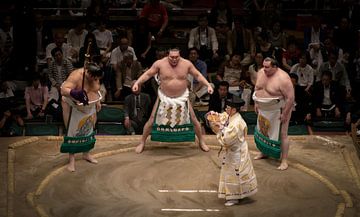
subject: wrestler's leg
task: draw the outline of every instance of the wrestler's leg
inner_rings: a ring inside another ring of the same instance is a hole
[[[60,102],[62,103],[63,117],[64,125],[67,130],[68,124],[70,113],[70,105],[63,100]],[[69,162],[67,166],[67,169],[72,172],[76,171],[75,170],[75,154],[73,154],[69,153]]]
[[[276,169],[282,170],[286,170],[288,167],[288,156],[289,148],[288,131],[289,121],[285,122],[287,123],[282,124],[281,131],[281,161],[280,166]]]
[[[69,162],[67,166],[67,168],[70,172],[74,172],[75,170],[75,154],[73,154],[69,153]]]
[[[90,163],[96,164],[99,162],[94,158],[93,158],[89,152],[83,152],[83,159],[89,162]],[[93,123],[96,123],[97,119],[96,113],[94,113],[92,117],[93,117]],[[96,127],[94,126],[93,126],[94,128]]]
[[[68,103],[66,103],[62,98],[61,102],[62,106],[63,118],[65,128],[69,127],[68,126],[69,117],[70,113],[70,107]]]
[[[268,158],[268,156],[264,154],[261,152],[257,154],[254,158],[254,160],[257,160],[264,159]]]
[[[144,126],[143,130],[143,134],[142,134],[140,143],[139,143],[135,149],[135,152],[138,153],[142,153],[144,149],[145,143],[148,136],[150,135],[152,126],[153,124],[156,111],[159,102],[159,98],[157,98],[152,111],[149,119]]]
[[[191,121],[193,122],[195,130],[195,133],[199,140],[199,146],[202,151],[207,152],[210,150],[208,146],[206,145],[203,134],[202,135],[201,125],[199,121],[198,121],[193,109],[191,103],[189,103],[189,108]]]
[[[97,164],[98,162],[96,159],[91,156],[89,152],[83,152],[83,159],[89,162],[90,163]]]

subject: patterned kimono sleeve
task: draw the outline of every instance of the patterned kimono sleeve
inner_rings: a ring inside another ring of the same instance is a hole
[[[239,129],[239,126],[230,124],[229,126],[223,128],[223,130],[219,133],[217,135],[218,140],[223,144],[228,147],[232,146],[239,142],[239,133],[241,133]]]

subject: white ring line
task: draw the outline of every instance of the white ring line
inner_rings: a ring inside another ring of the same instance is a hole
[[[177,208],[173,209],[169,208],[163,208],[165,209],[161,209],[161,211],[170,212],[220,212],[220,210],[218,209],[181,209]]]
[[[172,190],[160,189],[162,190],[158,190],[158,192],[163,193],[175,193],[173,192],[182,193],[218,193],[218,191],[216,190]]]

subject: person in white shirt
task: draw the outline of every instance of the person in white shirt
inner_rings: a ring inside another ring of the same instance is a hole
[[[93,32],[94,36],[95,34],[96,42],[101,52],[101,55],[104,57],[110,58],[111,51],[112,47],[113,39],[112,34],[110,30],[106,29],[106,25],[104,20],[100,20],[97,25],[97,27]]]
[[[80,20],[82,19],[78,20],[76,26],[68,31],[67,38],[67,42],[72,48],[76,55],[78,61],[79,49],[83,46],[85,38],[88,32],[85,28],[85,24],[84,20]]]
[[[309,93],[314,81],[314,69],[308,64],[307,63],[307,55],[304,53],[300,56],[299,63],[298,63],[292,66],[290,70],[290,74],[292,73],[297,74],[298,78],[298,85],[308,93]]]

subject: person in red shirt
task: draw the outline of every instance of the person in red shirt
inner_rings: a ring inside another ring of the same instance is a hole
[[[168,16],[167,11],[164,5],[160,3],[160,0],[150,0],[143,8],[140,15],[140,18],[144,17],[146,18],[148,22],[148,26],[152,34],[156,37],[161,37],[162,36],[164,31],[168,24]]]

